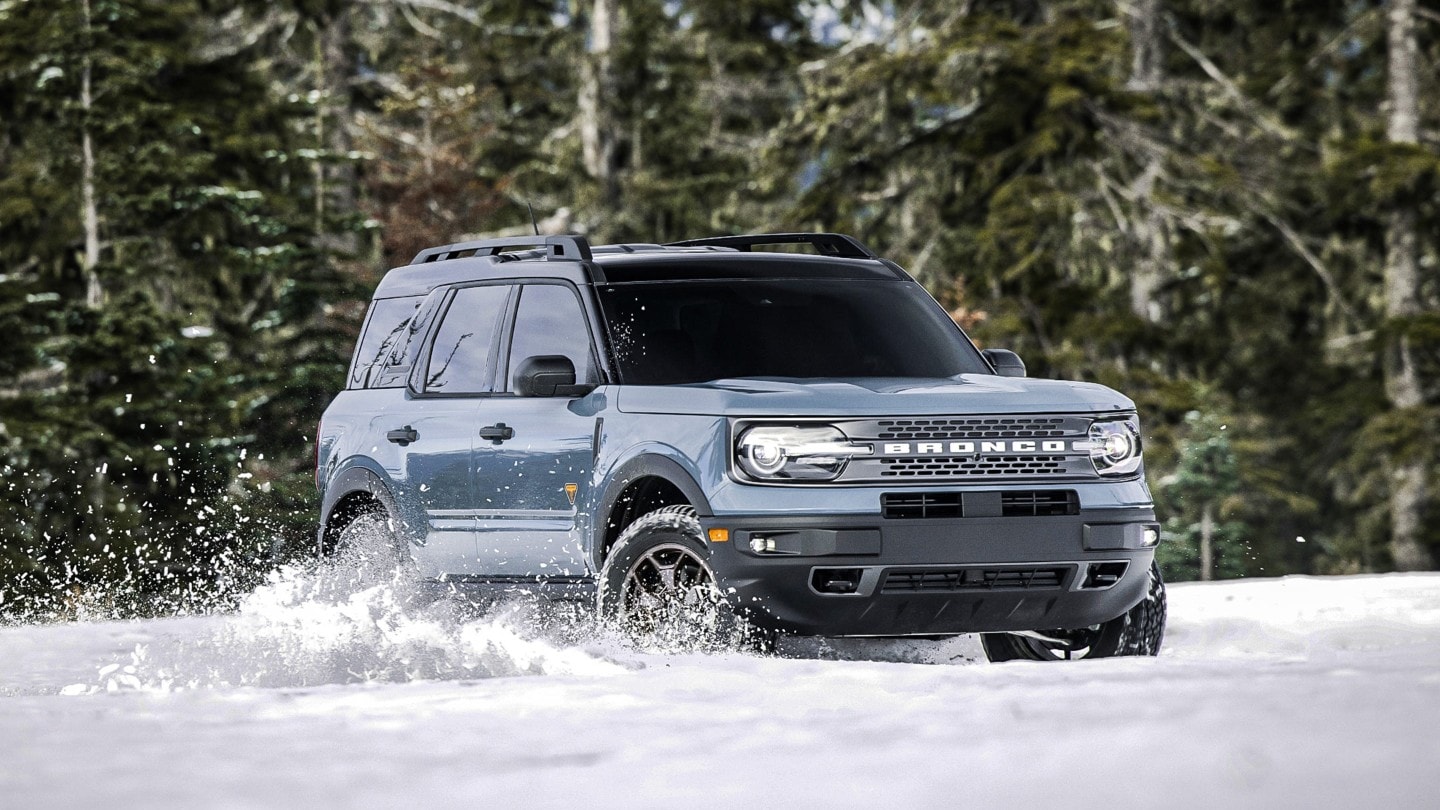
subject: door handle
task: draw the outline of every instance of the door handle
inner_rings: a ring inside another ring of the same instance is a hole
[[[387,440],[403,447],[418,440],[418,433],[412,426],[407,425],[402,428],[388,431],[386,435]]]
[[[499,444],[514,437],[515,433],[513,427],[507,426],[505,423],[501,422],[494,425],[484,427],[480,429],[479,434],[481,438],[490,440],[495,444]]]

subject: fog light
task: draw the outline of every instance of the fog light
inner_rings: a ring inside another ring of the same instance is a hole
[[[1158,529],[1148,527],[1143,530],[1142,539],[1142,545],[1146,547],[1151,547],[1158,544],[1160,538]]]
[[[749,542],[749,547],[751,551],[758,554],[769,553],[774,553],[776,549],[775,539],[758,536],[752,536]]]

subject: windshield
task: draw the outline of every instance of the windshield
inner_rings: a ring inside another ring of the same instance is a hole
[[[963,373],[991,373],[981,357],[955,324],[917,283],[898,281],[791,279],[625,283],[598,288],[622,382],[650,386],[746,377],[831,378],[858,377],[948,377]]]

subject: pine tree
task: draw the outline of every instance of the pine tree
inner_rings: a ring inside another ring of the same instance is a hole
[[[1232,518],[1242,484],[1237,458],[1227,435],[1227,425],[1216,415],[1193,412],[1186,417],[1186,436],[1180,442],[1179,459],[1174,472],[1160,482],[1169,510],[1164,517],[1164,540],[1156,555],[1167,578],[1176,581],[1191,579],[1207,580],[1243,576],[1247,571],[1248,548],[1245,526]]]
[[[88,602],[133,610],[145,593],[189,594],[213,577],[217,561],[267,555],[269,532],[227,533],[269,484],[253,481],[247,449],[272,439],[247,430],[284,428],[274,403],[308,365],[296,356],[297,325],[312,319],[318,302],[312,235],[298,216],[295,198],[303,188],[277,159],[287,154],[290,114],[257,79],[244,52],[210,53],[199,6],[138,0],[79,0],[56,7],[38,3],[7,4],[0,48],[0,139],[5,143],[4,212],[0,259],[23,270],[30,338],[7,346],[6,376],[9,490],[1,495],[6,591],[52,595],[73,584]],[[331,389],[339,377],[332,357],[310,391]],[[106,583],[122,582],[127,588],[103,597]]]

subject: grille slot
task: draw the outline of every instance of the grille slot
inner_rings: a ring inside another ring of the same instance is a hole
[[[882,516],[887,519],[913,519],[958,518],[967,516],[962,492],[916,492],[912,493],[884,493],[881,497]],[[973,493],[972,497],[999,496],[1000,517],[1033,517],[1079,515],[1079,502],[1077,493],[1072,490],[1043,490],[1039,491],[1007,491],[999,493]],[[971,517],[995,516],[995,512],[984,509],[974,510],[973,500]]]
[[[888,519],[923,518],[949,518],[964,517],[961,493],[886,493],[881,496],[882,516]]]
[[[1057,455],[1008,455],[978,457],[970,456],[889,458],[880,460],[880,475],[887,477],[907,476],[918,477],[1043,476],[1067,474],[1066,457]]]
[[[1006,567],[976,567],[929,569],[898,569],[888,571],[881,588],[881,593],[941,593],[971,591],[1028,591],[1061,589],[1072,566],[1038,566],[1032,567],[1010,566]]]
[[[1080,513],[1078,494],[1072,490],[1052,490],[1050,491],[1012,491],[1002,493],[1002,505],[1003,515],[1008,517],[1015,516],[1072,516]]]
[[[876,438],[884,440],[913,440],[963,438],[970,439],[1037,438],[1058,438],[1066,435],[1064,417],[958,417],[937,419],[907,419],[881,420],[873,424],[879,429]]]

